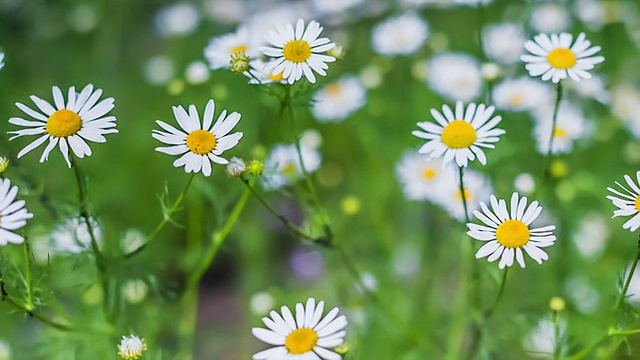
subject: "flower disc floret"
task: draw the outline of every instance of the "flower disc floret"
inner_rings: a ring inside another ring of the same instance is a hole
[[[496,231],[496,238],[498,242],[505,247],[510,248],[518,248],[523,246],[530,240],[530,233],[528,227],[521,221],[512,219],[504,222],[499,225]]]
[[[290,354],[303,354],[309,352],[316,346],[318,339],[318,335],[313,329],[305,328],[301,328],[293,331],[286,337],[285,343],[285,347]]]
[[[455,149],[467,148],[473,144],[477,137],[476,132],[470,124],[463,120],[455,120],[450,123],[443,129],[442,138],[442,142],[450,148]]]
[[[547,59],[550,65],[556,68],[561,69],[567,69],[571,68],[576,64],[577,60],[576,56],[570,49],[566,48],[556,48],[547,55]]]
[[[58,137],[67,137],[75,134],[82,128],[82,121],[79,115],[76,113],[67,109],[63,109],[55,112],[47,119],[46,130],[51,136]]]

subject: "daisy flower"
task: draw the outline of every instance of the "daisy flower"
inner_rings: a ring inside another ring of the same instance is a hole
[[[390,18],[375,26],[372,31],[371,39],[373,50],[379,54],[384,55],[405,55],[414,53],[424,44],[429,34],[429,29],[427,23],[415,13],[410,12],[399,16]]]
[[[463,199],[463,194],[460,190],[459,181],[450,181],[456,176],[452,174],[447,181],[442,181],[438,183],[438,187],[435,189],[436,195],[434,202],[439,205],[454,219],[460,221],[464,221],[466,217]],[[481,173],[470,170],[466,170],[463,179],[463,184],[464,196],[467,206],[467,210],[470,212],[478,208],[479,202],[488,200],[493,190],[490,179]],[[450,173],[455,173],[452,168]]]
[[[274,190],[295,182],[303,176],[300,160],[295,144],[276,144],[271,149],[267,155],[264,163],[265,171],[264,176],[260,179],[263,186],[266,190]],[[301,141],[300,147],[302,160],[306,170],[309,174],[316,171],[320,167],[322,160],[321,154],[316,147],[306,145]]]
[[[336,59],[331,56],[318,54],[332,49],[335,45],[327,37],[317,38],[323,29],[316,21],[311,21],[305,29],[303,19],[298,19],[295,28],[289,23],[284,26],[277,26],[275,31],[270,31],[266,33],[265,38],[272,46],[264,46],[259,48],[264,54],[276,59],[272,61],[276,64],[272,72],[275,74],[283,73],[283,77],[291,84],[300,79],[304,75],[311,83],[315,83],[316,79],[314,71],[323,76],[327,75],[324,70],[328,68],[327,62],[332,62]]]
[[[72,167],[69,158],[69,147],[78,158],[91,155],[92,151],[85,140],[96,142],[106,142],[104,134],[117,133],[115,116],[104,116],[114,108],[114,99],[110,97],[97,103],[102,93],[101,89],[94,90],[93,85],[89,84],[83,88],[80,93],[76,93],[74,86],[70,87],[68,91],[68,99],[65,105],[63,93],[59,87],[53,86],[52,90],[55,108],[49,102],[34,95],[30,97],[40,112],[34,110],[21,103],[16,103],[17,107],[35,120],[28,120],[18,117],[10,118],[9,123],[20,126],[26,127],[26,129],[8,132],[15,135],[8,140],[27,135],[42,135],[19,152],[17,156],[19,158],[42,144],[48,139],[48,143],[40,159],[41,163],[48,159],[49,154],[55,146],[59,145],[60,150],[69,167]]]
[[[612,218],[620,216],[633,216],[628,221],[623,224],[623,228],[633,232],[640,228],[640,214],[637,213],[640,211],[640,186],[637,185],[629,175],[625,175],[624,178],[629,188],[629,189],[617,181],[614,183],[624,191],[617,190],[611,187],[606,189],[615,195],[608,195],[606,198],[610,200],[618,209],[614,211]],[[636,176],[637,182],[640,183],[640,171],[636,171]]]
[[[129,360],[133,360],[137,359],[141,357],[143,352],[147,350],[147,346],[145,340],[135,335],[131,334],[130,336],[123,336],[120,344],[117,346],[118,350],[118,354],[122,359]]]
[[[466,167],[469,160],[473,161],[477,157],[481,164],[486,165],[486,157],[481,147],[488,148],[495,148],[493,144],[499,140],[499,136],[505,133],[505,131],[494,127],[501,121],[501,116],[492,117],[494,110],[493,106],[487,107],[483,104],[472,103],[467,106],[466,111],[461,101],[456,103],[455,114],[449,106],[443,105],[442,114],[435,109],[431,109],[431,114],[438,123],[426,122],[421,122],[417,124],[423,131],[416,130],[411,133],[420,138],[428,140],[418,151],[432,158],[443,156],[443,163],[446,164],[454,159],[459,167]]]
[[[438,94],[451,101],[460,101],[467,102],[479,96],[482,90],[483,82],[480,64],[475,58],[469,55],[458,53],[442,53],[432,57],[427,66],[427,85]]]
[[[253,328],[252,333],[258,339],[275,347],[254,354],[252,358],[256,360],[303,359],[324,359],[337,360],[342,359],[340,355],[328,349],[343,344],[346,333],[344,329],[348,322],[344,315],[338,316],[339,310],[336,306],[323,318],[324,302],[320,301],[316,306],[315,298],[309,298],[305,306],[301,303],[296,304],[296,311],[295,318],[288,307],[282,306],[281,310],[282,315],[272,310],[269,318],[265,316],[262,320],[268,329],[260,328]]]
[[[521,60],[526,63],[526,68],[532,77],[541,76],[542,81],[552,80],[555,84],[568,76],[577,82],[582,78],[587,79],[591,77],[587,70],[593,69],[594,65],[604,61],[604,57],[600,56],[593,56],[601,50],[599,46],[590,47],[591,42],[587,40],[584,33],[580,33],[574,43],[572,34],[567,33],[553,34],[549,35],[542,33],[535,36],[533,41],[530,40],[525,43],[525,48],[532,54],[526,54],[521,56]]]
[[[591,123],[585,119],[580,108],[569,103],[564,103],[560,104],[555,128],[553,128],[552,113],[554,109],[550,106],[542,106],[532,113],[535,123],[533,131],[536,142],[536,148],[540,154],[545,154],[549,151],[550,141],[550,134],[553,133],[553,143],[551,151],[554,154],[571,152],[575,141],[588,137],[592,133],[593,127]]]
[[[24,237],[13,232],[21,228],[26,225],[26,220],[32,218],[33,214],[29,213],[25,207],[25,200],[16,200],[16,196],[18,192],[18,186],[12,186],[8,178],[0,179],[0,246],[4,246],[8,243],[19,244],[24,241]]]
[[[249,77],[249,84],[267,84],[277,82],[284,84],[287,83],[287,80],[283,78],[283,72],[277,73],[273,72],[276,64],[272,62],[266,63],[263,60],[257,59],[250,61],[250,69],[244,72],[245,76]]]
[[[523,45],[526,40],[524,32],[523,26],[515,23],[503,23],[486,26],[482,33],[483,41],[483,49],[488,58],[506,64],[514,64],[518,62],[523,49]]]
[[[499,268],[509,267],[514,264],[514,256],[521,267],[525,268],[523,250],[533,259],[540,264],[549,257],[541,248],[552,246],[557,237],[553,233],[554,225],[531,229],[530,224],[539,217],[542,207],[534,200],[527,208],[527,197],[520,197],[516,191],[511,197],[509,213],[505,199],[498,201],[495,196],[491,195],[490,201],[492,209],[490,210],[484,202],[480,204],[482,211],[476,210],[472,213],[486,225],[479,225],[472,223],[467,224],[469,230],[467,234],[473,238],[487,243],[478,250],[475,256],[479,259],[488,256],[488,261],[492,262],[500,258]]]
[[[356,76],[351,75],[347,75],[335,82],[327,85],[314,94],[312,98],[312,112],[315,118],[320,122],[341,122],[352,113],[364,106],[366,99],[366,89],[362,83]]]
[[[241,115],[235,111],[227,116],[227,111],[223,110],[214,125],[212,125],[215,108],[214,100],[210,99],[207,103],[204,112],[202,125],[195,105],[190,105],[188,113],[182,106],[173,106],[173,113],[182,131],[160,120],[156,120],[157,124],[166,131],[153,130],[152,135],[155,139],[171,146],[155,148],[158,151],[170,155],[183,155],[173,162],[174,167],[180,167],[184,166],[187,173],[203,171],[204,176],[211,176],[211,162],[224,165],[228,164],[228,161],[220,156],[223,152],[235,146],[243,136],[242,132],[229,133],[236,125],[240,121]]]
[[[552,88],[547,84],[528,77],[521,77],[513,79],[507,79],[495,85],[492,91],[492,97],[495,107],[500,110],[521,111],[527,111],[532,110],[544,104],[553,104],[553,100],[554,93]]]
[[[240,27],[236,32],[227,34],[212,38],[207,46],[204,50],[204,55],[208,62],[210,69],[214,70],[228,67],[232,57],[240,54],[244,54],[252,58],[259,55],[255,41],[251,37],[250,31],[245,27]]]
[[[56,227],[51,234],[49,238],[51,248],[53,253],[60,254],[78,254],[83,252],[91,247],[91,234],[84,218],[78,217],[67,219]],[[93,229],[93,234],[99,247],[102,243],[102,232],[99,222],[94,218],[89,218]]]
[[[395,171],[398,179],[402,186],[403,192],[406,198],[410,200],[427,200],[433,202],[437,199],[443,182],[450,182],[456,175],[451,166],[447,166],[443,167],[441,159],[429,159],[423,155],[413,151],[408,151],[402,157],[396,167]]]

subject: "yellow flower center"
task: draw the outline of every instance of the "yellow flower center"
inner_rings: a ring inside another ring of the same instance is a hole
[[[523,104],[525,98],[523,94],[519,93],[516,93],[511,96],[508,101],[509,105],[514,106],[518,106]]]
[[[565,130],[561,128],[557,127],[554,129],[553,136],[556,137],[565,137],[567,134]]]
[[[306,40],[298,39],[300,40],[292,40],[286,43],[283,48],[284,58],[292,62],[299,63],[304,62],[309,59],[312,53],[310,45]]]
[[[290,333],[287,337],[285,341],[285,347],[290,354],[302,354],[306,353],[310,351],[316,346],[318,339],[318,335],[314,330],[307,328],[299,328]]]
[[[428,168],[423,171],[423,175],[425,179],[430,180],[431,180],[436,177],[437,173],[436,172],[433,168]]]
[[[230,55],[237,55],[246,51],[247,47],[247,45],[240,45],[235,47],[230,50]]]
[[[204,155],[208,154],[215,149],[217,144],[217,140],[215,136],[209,131],[200,129],[201,130],[196,130],[188,134],[186,141],[186,144],[190,151],[199,155]]]
[[[335,83],[335,84],[328,85],[326,88],[326,93],[331,96],[335,96],[339,95],[341,91],[341,87],[340,84]]]
[[[567,69],[571,68],[576,64],[577,60],[576,56],[570,49],[566,48],[556,48],[548,54],[547,59],[550,65],[555,68],[562,69]]]
[[[63,109],[55,112],[49,117],[46,126],[46,131],[53,137],[67,137],[76,134],[82,127],[82,120],[78,114],[68,109]]]
[[[496,237],[498,242],[503,246],[509,248],[519,248],[525,245],[530,240],[530,235],[528,227],[521,221],[512,219],[513,220],[507,220],[500,224],[496,231]]]
[[[296,169],[294,165],[292,163],[288,163],[282,168],[282,172],[286,175],[291,176],[295,174],[296,173]]]
[[[444,128],[441,138],[442,142],[448,147],[454,149],[466,148],[472,145],[476,139],[476,132],[469,122],[462,120],[454,120]]]
[[[469,190],[465,189],[464,190],[464,198],[468,204],[469,200],[470,201],[471,194]],[[462,201],[463,197],[462,196],[462,192],[459,190],[456,191],[456,196],[458,200]]]
[[[282,81],[283,79],[283,71],[279,72],[281,73],[275,74],[272,72],[269,73],[269,79],[275,82],[278,81]]]
[[[640,196],[636,198],[634,205],[636,209],[636,210],[640,211]]]

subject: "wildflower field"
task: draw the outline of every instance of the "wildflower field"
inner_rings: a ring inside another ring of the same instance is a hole
[[[0,347],[0,359],[310,359],[640,359],[640,71],[640,2],[621,0],[340,0],[58,1],[0,0]]]

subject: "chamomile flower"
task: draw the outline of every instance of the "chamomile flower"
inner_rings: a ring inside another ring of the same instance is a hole
[[[321,301],[316,305],[315,298],[309,298],[305,306],[301,303],[297,303],[295,309],[295,317],[287,306],[282,306],[280,314],[275,311],[271,311],[270,318],[265,316],[262,320],[268,329],[256,327],[252,329],[253,335],[260,340],[275,347],[253,354],[253,360],[305,359],[323,359],[338,360],[342,357],[329,349],[342,344],[346,333],[345,328],[348,323],[344,315],[338,316],[339,310],[336,306],[322,318],[325,303]]]
[[[212,38],[207,46],[204,50],[204,55],[208,62],[210,69],[214,70],[229,67],[230,60],[232,56],[238,55],[243,53],[251,58],[259,55],[256,42],[251,36],[249,29],[245,27],[240,27],[235,32]]]
[[[523,45],[526,39],[524,34],[524,30],[522,26],[514,23],[504,23],[487,26],[483,31],[483,49],[488,58],[502,63],[509,64],[517,63],[523,50]]]
[[[474,57],[465,54],[455,53],[442,53],[432,57],[428,64],[427,71],[427,85],[437,93],[450,101],[460,101],[467,102],[479,96],[482,89],[483,82],[480,64]]]
[[[432,158],[443,156],[443,163],[446,164],[454,159],[458,166],[466,167],[469,160],[473,161],[476,157],[481,164],[485,165],[487,161],[482,148],[494,148],[493,143],[499,141],[499,136],[505,133],[505,131],[495,127],[502,119],[500,115],[492,117],[494,110],[493,106],[487,107],[483,104],[470,103],[465,109],[461,101],[456,103],[455,114],[448,105],[443,105],[441,114],[435,109],[431,109],[431,114],[438,124],[427,122],[421,122],[417,124],[423,131],[416,130],[411,133],[420,138],[428,140],[418,151]]]
[[[630,231],[634,232],[640,228],[640,186],[638,185],[640,182],[640,171],[636,171],[636,183],[629,175],[625,175],[624,178],[629,188],[626,187],[617,181],[614,182],[622,190],[617,190],[611,187],[606,189],[615,195],[608,195],[606,198],[610,200],[618,209],[614,211],[612,218],[620,216],[632,216],[629,220],[623,224],[623,229],[627,229]]]
[[[458,181],[452,181],[453,175],[449,180],[440,182],[438,188],[435,190],[437,194],[433,201],[440,206],[454,219],[463,222],[466,218],[465,209],[463,199],[463,194],[460,189]],[[464,201],[466,201],[467,209],[470,212],[478,208],[479,202],[488,200],[493,191],[490,179],[481,173],[470,170],[465,170],[463,179]]]
[[[438,196],[442,182],[450,182],[456,175],[451,166],[442,166],[442,160],[438,158],[434,159],[430,159],[414,151],[408,151],[402,157],[396,167],[396,175],[402,186],[405,197],[410,200],[427,200],[433,203]]]
[[[392,55],[411,54],[417,51],[425,42],[429,34],[429,29],[427,23],[415,13],[410,12],[399,16],[390,18],[379,24],[373,28],[371,39],[374,51],[382,55]]]
[[[536,148],[540,154],[544,154],[548,153],[550,142],[550,135],[553,131],[553,144],[551,150],[553,154],[564,153],[568,153],[572,151],[574,142],[578,140],[586,137],[592,132],[593,128],[592,124],[585,119],[580,108],[569,103],[565,102],[560,105],[555,126],[552,130],[553,122],[553,108],[550,106],[540,108],[532,113],[535,123],[533,130],[536,141]]]
[[[356,76],[348,75],[335,82],[325,86],[313,95],[312,113],[319,122],[339,122],[343,120],[355,111],[364,106],[366,99],[366,89],[360,80]]]
[[[291,84],[301,79],[303,75],[312,83],[316,82],[315,72],[322,76],[326,76],[327,63],[335,61],[335,57],[320,54],[333,48],[335,44],[325,37],[318,38],[323,29],[316,21],[312,21],[305,27],[303,19],[298,19],[294,29],[293,25],[289,23],[284,26],[277,26],[275,31],[266,32],[265,39],[272,45],[259,48],[264,54],[274,59],[275,66],[272,72],[276,74],[283,73],[283,77]]]
[[[80,93],[76,93],[74,86],[70,87],[66,104],[61,89],[55,85],[52,89],[55,107],[48,102],[34,95],[30,96],[40,112],[34,110],[21,103],[16,103],[17,107],[35,120],[28,120],[18,117],[10,118],[9,123],[20,126],[26,127],[26,129],[11,131],[10,134],[16,134],[8,140],[28,135],[40,135],[37,139],[20,151],[17,156],[19,158],[49,140],[40,159],[41,163],[48,159],[49,154],[57,144],[63,156],[69,167],[72,167],[69,158],[69,147],[78,158],[91,155],[92,151],[85,140],[96,142],[106,142],[105,134],[117,133],[115,116],[104,116],[114,108],[114,99],[110,97],[97,103],[102,93],[101,89],[94,90],[93,84],[88,84]]]
[[[59,254],[78,254],[91,248],[91,233],[84,218],[77,217],[67,219],[56,227],[51,234],[49,239],[52,252]],[[91,226],[93,230],[93,236],[99,246],[102,242],[102,231],[100,226],[95,218],[90,218]]]
[[[552,80],[553,83],[557,83],[568,76],[577,82],[582,78],[588,79],[592,75],[587,71],[594,68],[595,65],[604,61],[604,57],[600,56],[593,56],[602,49],[598,46],[591,47],[591,42],[587,40],[585,33],[580,33],[574,43],[572,34],[567,33],[553,34],[549,35],[542,33],[535,36],[533,41],[530,40],[525,43],[525,48],[532,54],[526,54],[521,56],[521,60],[526,63],[526,68],[531,76],[535,77],[540,76],[543,81]]]
[[[251,84],[267,84],[277,82],[283,84],[287,83],[287,80],[283,78],[283,73],[274,73],[273,71],[277,63],[272,62],[266,63],[263,60],[257,59],[250,61],[250,69],[244,73],[250,79],[249,82]]]
[[[261,179],[262,186],[268,190],[274,190],[286,185],[293,183],[302,177],[303,174],[298,153],[294,144],[276,144],[268,153],[265,160],[265,170],[264,175]],[[320,152],[314,147],[306,146],[301,142],[300,148],[301,152],[301,157],[307,173],[311,173],[315,171],[320,167],[322,158]]]
[[[492,98],[497,109],[515,111],[528,111],[534,109],[542,104],[552,104],[554,93],[552,89],[546,84],[535,80],[529,77],[520,77],[522,78],[507,79],[495,85],[492,91]]]
[[[0,179],[0,246],[4,246],[8,243],[19,244],[24,241],[24,237],[13,232],[25,226],[27,220],[32,218],[33,214],[29,213],[25,207],[25,200],[16,200],[16,196],[18,192],[18,186],[11,186],[11,182],[8,178]]]
[[[118,351],[118,355],[123,359],[128,360],[133,360],[137,359],[141,357],[143,352],[147,350],[145,339],[132,334],[128,336],[123,336],[121,342],[117,347]]]
[[[155,139],[171,146],[155,148],[158,151],[170,155],[183,155],[173,162],[174,167],[180,167],[184,166],[187,173],[202,171],[204,176],[210,176],[212,171],[211,162],[223,165],[229,164],[227,160],[220,156],[223,152],[235,146],[243,135],[242,131],[229,134],[240,120],[241,115],[235,111],[227,116],[227,111],[223,110],[216,122],[212,127],[215,108],[214,100],[210,99],[206,105],[201,125],[199,116],[195,105],[190,105],[188,113],[182,106],[174,106],[173,111],[176,119],[182,130],[180,130],[160,120],[156,120],[157,124],[166,131],[153,130],[152,135]]]
[[[512,266],[514,262],[514,257],[521,267],[525,269],[525,262],[523,254],[523,250],[534,260],[540,264],[549,257],[541,248],[548,247],[554,244],[556,237],[553,233],[556,227],[552,225],[530,229],[531,223],[538,218],[542,209],[535,200],[527,208],[527,197],[520,197],[515,191],[511,197],[509,213],[505,199],[498,200],[492,194],[490,199],[491,211],[485,203],[480,203],[481,211],[476,210],[472,213],[486,225],[480,225],[472,223],[467,224],[469,230],[467,234],[475,239],[486,242],[476,253],[476,258],[488,257],[488,261],[492,262],[500,258],[499,269]]]

